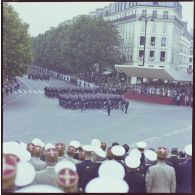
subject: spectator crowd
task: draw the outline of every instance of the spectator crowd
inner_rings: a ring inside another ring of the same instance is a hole
[[[16,79],[6,80],[5,81],[4,80],[2,89],[3,95],[7,95],[12,93],[13,92],[18,90],[19,88],[19,81],[15,78]]]
[[[63,143],[45,143],[41,140],[36,138],[27,144],[23,142],[15,141],[3,143],[3,192],[63,192],[67,193],[78,192],[85,192],[89,193],[98,192],[148,193],[188,193],[192,192],[192,144],[185,146],[184,150],[179,151],[178,147],[174,147],[169,151],[166,147],[148,148],[147,143],[142,141],[137,143],[135,147],[131,147],[127,144],[121,144],[114,142],[110,145],[97,139],[92,139],[89,144],[82,144],[76,140],[71,141],[66,145]]]

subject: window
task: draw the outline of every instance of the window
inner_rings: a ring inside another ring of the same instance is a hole
[[[146,17],[147,13],[147,10],[142,10],[142,16],[145,17]]]
[[[141,59],[142,61],[144,54],[144,50],[139,50],[139,59]]]
[[[144,45],[145,43],[145,36],[140,36],[140,45]]]
[[[159,2],[153,2],[153,5],[159,5]]]
[[[166,46],[166,37],[163,37],[161,40],[161,46]]]
[[[154,61],[154,51],[150,51],[149,61]]]
[[[189,61],[190,62],[192,62],[192,58],[190,56]]]
[[[167,25],[168,24],[164,23],[163,28],[163,33],[166,33],[167,31]]]
[[[157,11],[155,10],[153,10],[153,19],[157,19]]]
[[[161,51],[160,56],[160,60],[161,62],[165,61],[165,51]]]
[[[151,46],[155,46],[155,37],[151,37]]]
[[[156,23],[153,22],[152,25],[152,33],[155,33],[156,31]]]
[[[168,19],[168,11],[164,11],[163,14],[163,19]]]

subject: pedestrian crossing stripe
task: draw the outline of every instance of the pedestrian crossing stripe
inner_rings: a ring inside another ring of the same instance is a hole
[[[23,89],[15,91],[14,92],[15,94],[19,94],[17,93],[21,94],[25,93],[28,94],[26,93],[30,94],[34,93],[35,94],[44,94],[44,91],[40,90],[21,90]]]

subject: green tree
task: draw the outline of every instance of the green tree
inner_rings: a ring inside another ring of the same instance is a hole
[[[10,79],[15,77],[16,76],[21,76],[26,73],[27,69],[31,63],[32,57],[31,51],[32,53],[31,42],[31,38],[28,33],[28,24],[22,22],[18,15],[18,13],[7,3],[3,3],[3,78],[6,79],[6,78]]]

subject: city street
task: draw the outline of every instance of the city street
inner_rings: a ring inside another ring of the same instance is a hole
[[[50,142],[50,143],[63,142],[67,145],[70,140],[79,140],[83,144],[88,144],[92,138],[97,138],[109,144],[113,142],[118,142],[122,144],[126,143],[132,146],[134,146],[136,142],[143,140],[147,142],[148,147],[166,146],[169,148],[173,146],[178,146],[181,150],[187,144],[192,143],[192,108],[190,107],[153,104],[146,103],[130,100],[128,114],[126,114],[120,110],[111,110],[111,116],[108,118],[106,110],[87,110],[83,112],[79,110],[66,110],[59,105],[58,99],[51,99],[45,96],[44,91],[44,86],[64,86],[70,84],[63,81],[52,79],[50,81],[28,80],[27,76],[18,79],[20,83],[20,88],[18,91],[8,95],[3,98],[3,141],[9,141],[16,140],[28,143],[34,138],[37,137],[44,141],[45,143]]]

